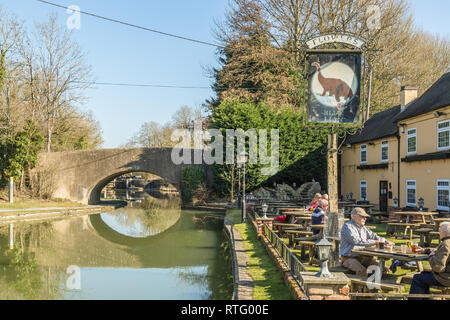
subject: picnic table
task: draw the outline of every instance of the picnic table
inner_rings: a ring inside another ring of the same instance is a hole
[[[350,204],[344,205],[344,209],[345,208],[351,209],[349,210],[350,212],[353,208],[358,207],[365,209],[367,209],[368,213],[370,214],[372,212],[372,208],[376,207],[375,206],[374,204],[357,204],[354,203]]]
[[[450,218],[433,218],[433,222],[435,223],[434,231],[439,231],[439,229],[440,225],[444,222],[450,222]]]
[[[354,204],[354,202],[348,201],[338,201],[338,207],[341,208],[339,207],[344,207],[348,205]]]
[[[397,227],[404,227],[404,235],[405,237],[409,229],[409,237],[411,241],[413,237],[413,229],[423,227],[431,224],[427,222],[426,218],[432,219],[433,215],[437,215],[437,212],[405,211],[395,211],[392,215],[399,215],[399,221],[389,221],[387,224],[388,227],[394,227],[394,234],[395,234]],[[418,232],[425,232],[425,229],[422,230]]]
[[[415,261],[420,272],[424,271],[423,270],[423,266],[422,261],[427,260],[429,256],[425,254],[413,253],[409,251],[406,253],[401,253],[399,247],[394,247],[392,252],[385,250],[365,248],[352,250],[352,253],[359,255],[376,258],[379,260],[379,267],[382,273],[385,266],[385,262],[388,260],[394,259],[405,262],[410,262]]]
[[[439,237],[439,228],[441,223],[446,222],[450,222],[450,218],[433,218],[434,225],[421,226],[423,227],[416,229],[414,229],[414,233],[420,235],[420,246],[430,246],[432,241],[433,237]]]
[[[410,211],[394,211],[393,214],[396,215],[400,216],[404,216],[406,217],[405,222],[409,224],[410,220],[414,220],[419,221],[424,224],[427,224],[426,217],[431,217],[434,215],[440,214],[438,212]]]

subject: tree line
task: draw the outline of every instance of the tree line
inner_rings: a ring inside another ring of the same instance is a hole
[[[91,67],[87,64],[85,54],[68,29],[58,24],[56,14],[52,14],[44,20],[35,22],[33,30],[27,30],[23,22],[4,8],[0,6],[0,184],[4,185],[10,177],[14,177],[23,188],[25,180],[30,180],[26,172],[36,165],[39,151],[59,151],[89,149],[99,147],[103,143],[100,126],[91,113],[82,111],[80,107],[87,99],[85,90],[92,86],[93,79]]]

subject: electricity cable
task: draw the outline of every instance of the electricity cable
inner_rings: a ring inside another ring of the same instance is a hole
[[[91,13],[79,10],[43,0],[36,0],[36,1],[53,6],[68,10],[74,11],[86,15],[100,19],[120,24],[139,29],[159,34],[188,41],[215,47],[220,48],[224,48],[223,46],[216,44],[208,42],[190,38],[182,36],[153,29],[126,22],[119,20],[106,17]]]

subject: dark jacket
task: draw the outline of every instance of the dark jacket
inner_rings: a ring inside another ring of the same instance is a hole
[[[450,237],[445,237],[447,238],[442,239],[441,243],[437,247],[434,255],[430,255],[429,262],[434,276],[437,281],[444,286],[450,287]]]

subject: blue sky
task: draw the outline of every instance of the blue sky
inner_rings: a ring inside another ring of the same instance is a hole
[[[95,80],[100,82],[154,84],[209,87],[211,82],[203,68],[216,65],[215,48],[144,31],[82,15],[80,30],[74,30],[74,36],[87,53],[87,61],[93,68]],[[105,148],[117,147],[128,140],[140,127],[144,122],[155,121],[162,124],[169,120],[175,111],[182,105],[197,107],[213,94],[210,89],[187,89],[98,86],[87,91],[89,101],[80,108],[84,110],[91,110],[102,127]],[[65,6],[78,5],[81,10],[166,32],[209,42],[215,42],[212,30],[215,20],[223,20],[228,0],[130,0],[126,1],[96,0],[48,0]],[[417,24],[427,31],[450,36],[450,22],[447,15],[450,10],[450,0],[410,0]],[[69,15],[62,9],[55,8],[33,0],[0,0],[0,4],[23,20],[30,30],[34,21],[41,21],[53,11],[58,13],[61,24],[65,24]]]

